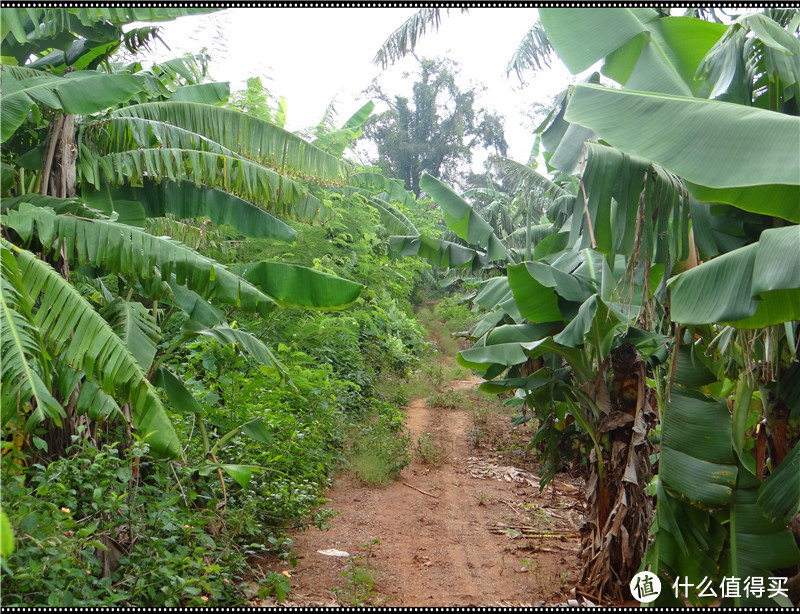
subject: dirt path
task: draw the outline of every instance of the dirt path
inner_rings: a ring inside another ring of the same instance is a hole
[[[413,606],[548,605],[566,601],[577,580],[577,558],[581,505],[578,484],[559,482],[554,495],[550,487],[540,494],[535,471],[521,471],[522,458],[509,459],[493,450],[477,447],[469,431],[474,427],[472,414],[468,410],[431,408],[424,399],[413,399],[406,411],[413,442],[425,432],[448,452],[448,460],[436,468],[415,459],[394,483],[384,487],[364,487],[349,477],[340,478],[329,492],[330,506],[340,513],[329,521],[329,530],[310,529],[293,535],[297,567],[292,571],[285,562],[274,560],[263,563],[270,571],[290,571],[292,590],[284,606],[365,605]],[[468,391],[476,386],[478,379],[452,383],[452,387]],[[318,551],[333,549],[348,552],[349,557],[328,556]],[[508,417],[496,417],[508,429]],[[257,605],[275,605],[269,598]]]

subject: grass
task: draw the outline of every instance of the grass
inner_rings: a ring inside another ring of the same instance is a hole
[[[428,396],[426,400],[429,405],[433,407],[437,407],[447,409],[464,409],[472,406],[471,401],[463,391],[447,389],[440,392],[434,392]]]
[[[349,470],[364,484],[372,486],[385,485],[391,483],[410,462],[411,458],[409,451],[411,439],[408,430],[398,430],[395,425],[387,424],[386,420],[376,419],[371,422],[367,421],[354,430],[353,438],[348,457]]]

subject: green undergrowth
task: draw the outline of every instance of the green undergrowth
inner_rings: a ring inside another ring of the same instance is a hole
[[[450,334],[464,325],[467,308],[454,302],[415,314],[412,305],[422,300],[429,267],[417,260],[392,258],[377,228],[377,214],[343,208],[330,226],[317,228],[296,224],[297,240],[291,247],[266,241],[242,241],[223,228],[205,250],[223,263],[258,259],[290,261],[363,283],[366,289],[351,307],[335,313],[282,307],[260,321],[234,310],[227,314],[231,326],[262,339],[282,367],[259,364],[236,347],[201,336],[181,345],[162,362],[197,402],[168,413],[183,445],[182,458],[174,461],[154,460],[145,444],[120,445],[130,438],[105,426],[75,435],[67,456],[52,459],[43,451],[23,458],[9,442],[4,443],[2,506],[15,532],[16,550],[2,560],[1,586],[4,606],[43,606],[241,606],[270,594],[281,602],[292,588],[284,576],[252,570],[261,555],[278,556],[293,564],[289,530],[324,525],[333,512],[326,508],[325,492],[338,471],[351,471],[367,485],[390,483],[409,462],[416,450],[404,425],[404,410],[409,398],[424,397],[458,376],[458,367],[443,367],[442,355],[454,356],[458,348]],[[185,323],[178,317],[164,320],[160,353],[172,347]],[[418,441],[416,453],[433,457],[433,449],[422,450]]]
[[[325,525],[332,512],[325,509],[325,493],[335,473],[350,467],[367,483],[380,484],[392,479],[409,461],[411,444],[403,425],[405,396],[385,394],[387,381],[404,382],[420,366],[425,332],[413,312],[413,303],[420,300],[428,265],[414,259],[397,259],[391,255],[376,212],[355,201],[345,203],[330,201],[338,215],[325,227],[294,224],[298,237],[293,245],[246,240],[221,227],[205,251],[226,264],[244,259],[294,262],[362,283],[366,287],[351,307],[334,313],[282,307],[263,320],[235,310],[227,314],[231,326],[262,339],[282,368],[259,364],[233,346],[202,336],[180,346],[163,362],[198,403],[169,413],[183,446],[183,459],[161,462],[149,456],[147,445],[116,446],[127,437],[106,427],[91,429],[91,437],[76,436],[67,456],[51,459],[42,451],[31,457],[22,457],[11,442],[4,443],[2,503],[15,534],[16,550],[2,560],[2,604],[9,606],[242,606],[271,594],[281,602],[291,588],[284,576],[250,570],[261,555],[278,556],[293,564],[288,530]],[[176,316],[163,322],[164,338],[159,353],[173,345],[185,323]]]

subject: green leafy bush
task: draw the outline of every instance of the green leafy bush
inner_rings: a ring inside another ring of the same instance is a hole
[[[467,303],[463,302],[462,297],[456,296],[443,298],[434,306],[434,313],[440,321],[444,323],[451,332],[461,332],[466,331],[472,327],[477,322],[477,317],[470,309]]]
[[[67,456],[45,466],[35,465],[29,469],[27,484],[22,474],[4,481],[2,491],[4,506],[17,533],[17,549],[3,564],[2,587],[4,606],[34,606],[186,606],[211,604],[244,605],[243,581],[248,568],[244,557],[214,531],[222,522],[222,513],[207,504],[210,498],[177,468],[178,483],[167,463],[145,464],[146,446],[134,445],[122,455],[114,445],[98,449],[76,438]]]

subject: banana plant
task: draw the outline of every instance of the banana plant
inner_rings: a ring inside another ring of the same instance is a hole
[[[667,461],[655,483],[659,505],[647,564],[671,582],[679,575],[720,580],[722,571],[763,577],[797,560],[784,526],[797,512],[797,445],[787,448],[786,407],[797,401],[790,378],[797,374],[795,273],[798,212],[800,125],[797,118],[798,32],[800,17],[795,9],[743,15],[729,26],[647,8],[545,9],[509,68],[541,67],[555,52],[574,74],[602,61],[601,73],[619,83],[623,89],[600,88],[598,74],[562,93],[540,129],[548,167],[559,176],[574,174],[579,188],[556,232],[535,247],[531,261],[508,266],[508,277],[484,281],[475,300],[491,311],[474,331],[481,334],[473,349],[461,353],[462,362],[494,380],[508,371],[507,377],[486,385],[552,396],[559,365],[562,377],[586,380],[590,366],[598,370],[602,337],[584,337],[592,363],[583,364],[564,342],[565,331],[600,332],[600,326],[588,326],[591,302],[567,308],[582,288],[570,269],[556,273],[558,258],[575,257],[578,250],[597,251],[616,278],[611,295],[621,304],[637,308],[635,319],[622,319],[628,337],[618,336],[650,355],[657,404],[664,419],[661,458]],[[770,463],[774,472],[760,487],[756,483],[769,469],[762,468],[766,437],[762,428],[755,450],[742,448],[750,438],[745,386],[735,397],[734,427],[724,426],[730,415],[709,395],[729,397],[742,372],[750,378],[754,351],[764,353],[758,395],[765,408],[782,407],[783,417],[771,423],[773,446],[782,449]],[[620,562],[590,539],[584,544],[589,564],[584,568],[583,587],[617,597],[628,596],[625,577],[611,578]],[[379,58],[383,63],[405,53],[432,20],[411,22],[384,45]],[[731,362],[727,352],[742,357],[726,378],[707,353],[711,351],[721,364]],[[552,373],[531,371],[549,363],[524,363],[545,358],[544,350],[553,350]],[[736,344],[737,329],[770,325]],[[774,548],[755,556],[756,535],[763,535]],[[612,313],[608,291],[601,290],[593,308],[600,310],[598,299]],[[781,245],[778,263],[768,265],[763,257]],[[584,406],[573,417],[591,428]],[[619,256],[631,260],[621,274],[615,265]],[[592,507],[604,497],[594,481]],[[596,529],[615,531],[616,513],[611,523]],[[758,279],[753,276],[757,255],[761,255]],[[706,323],[680,329],[681,321]],[[637,474],[639,488],[647,477]],[[695,412],[680,411],[687,403]],[[640,529],[637,540],[648,540]]]
[[[768,14],[744,16],[728,27],[685,18],[662,18],[647,10],[623,9],[615,17],[625,25],[607,32],[596,27],[597,12],[579,11],[569,14],[545,9],[541,17],[554,49],[574,71],[603,58],[603,73],[626,86],[621,91],[592,85],[576,85],[563,117],[592,131],[617,150],[652,161],[674,175],[690,194],[690,250],[708,261],[671,279],[666,275],[670,298],[668,316],[675,324],[670,384],[664,399],[655,538],[645,561],[667,586],[684,578],[696,586],[680,596],[698,604],[707,602],[696,588],[703,577],[718,584],[724,576],[761,578],[764,585],[777,571],[798,564],[798,551],[785,525],[796,515],[800,496],[794,478],[798,433],[792,431],[794,418],[784,401],[787,377],[796,370],[797,279],[793,269],[800,246],[797,231],[800,169],[795,153],[800,142],[795,96],[798,20],[790,16],[781,24]],[[776,593],[725,597],[737,605],[790,605],[786,598]],[[663,604],[683,603],[667,590],[662,593]],[[768,430],[775,452],[765,454]],[[580,47],[572,37],[576,26],[582,33]],[[733,413],[715,397],[729,397]],[[751,547],[762,539],[771,545],[765,549]],[[621,108],[627,121],[618,121]],[[700,34],[690,40],[690,29]]]
[[[110,422],[119,422],[150,445],[151,454],[169,458],[180,457],[182,446],[151,381],[170,382],[167,398],[171,412],[185,409],[177,380],[164,374],[164,359],[188,340],[201,335],[246,352],[263,367],[280,374],[285,371],[266,346],[253,335],[229,326],[217,303],[267,317],[278,305],[317,309],[344,309],[358,297],[363,286],[307,268],[277,263],[249,263],[233,271],[185,245],[147,231],[147,219],[169,215],[182,219],[204,217],[232,226],[247,236],[293,241],[295,233],[278,215],[323,223],[329,216],[323,190],[344,184],[351,168],[337,157],[272,124],[209,103],[221,103],[228,87],[197,88],[197,64],[185,59],[145,71],[136,66],[103,69],[55,70],[49,46],[64,37],[79,40],[93,27],[111,29],[119,35],[126,19],[158,20],[183,14],[181,10],[21,10],[4,12],[4,44],[25,45],[36,66],[3,65],[3,242],[3,429],[19,431],[50,454],[58,454],[76,431],[95,435]],[[164,330],[172,317],[182,318],[181,333],[163,350]],[[40,436],[43,422],[48,427],[44,441]],[[102,47],[107,61],[112,47]]]

